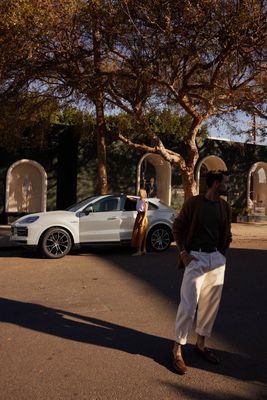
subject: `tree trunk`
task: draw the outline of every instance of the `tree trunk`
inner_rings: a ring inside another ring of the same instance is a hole
[[[106,129],[104,109],[103,81],[101,73],[101,42],[100,21],[99,12],[100,2],[96,0],[94,5],[95,7],[95,24],[93,32],[94,57],[95,79],[96,92],[95,97],[96,118],[97,138],[98,166],[98,172],[99,190],[101,195],[108,193],[107,173],[106,160]]]
[[[197,194],[197,186],[194,175],[195,171],[195,167],[199,158],[199,154],[198,149],[196,143],[196,138],[199,132],[200,126],[204,119],[199,116],[197,119],[196,115],[193,119],[190,131],[187,140],[187,160],[185,160],[186,168],[181,171],[182,175],[184,190],[184,196],[185,200]]]
[[[103,97],[100,92],[97,96],[95,103],[96,113],[97,142],[98,166],[98,172],[99,190],[101,195],[107,194],[108,192],[107,170],[106,161],[106,129],[104,111],[103,101]]]
[[[197,194],[197,191],[196,182],[194,178],[194,172],[192,169],[185,172],[182,172],[183,185],[184,191],[184,198],[185,200]]]

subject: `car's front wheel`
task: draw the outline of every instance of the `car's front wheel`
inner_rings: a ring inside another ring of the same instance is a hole
[[[59,228],[50,228],[45,232],[40,241],[40,250],[43,256],[47,258],[52,258],[54,259],[63,257],[68,254],[71,249],[72,245],[72,241],[69,233],[65,229]]]
[[[158,225],[156,226],[152,227],[147,236],[147,247],[148,251],[152,251],[161,252],[168,249],[173,239],[171,230],[168,226],[164,225]]]

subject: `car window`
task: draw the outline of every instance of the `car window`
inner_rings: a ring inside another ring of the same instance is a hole
[[[118,197],[107,197],[109,198],[105,198],[93,204],[93,208],[94,212],[103,212],[120,210],[120,198]]]
[[[95,196],[96,197],[91,197],[84,199],[81,201],[72,205],[67,208],[66,207],[66,211],[70,211],[74,212],[86,205],[86,204],[91,202],[97,197]]]
[[[148,202],[148,210],[156,210],[159,208],[154,204],[153,204],[150,202]]]
[[[136,211],[136,198],[130,198],[126,197],[124,206],[124,210],[127,211]]]

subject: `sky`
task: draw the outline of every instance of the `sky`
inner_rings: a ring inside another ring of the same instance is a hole
[[[248,133],[238,134],[234,134],[239,131],[243,132],[250,130],[252,131],[252,118],[247,116],[243,113],[238,113],[236,121],[232,122],[230,119],[228,123],[223,121],[217,121],[217,125],[209,124],[208,129],[210,137],[215,138],[232,141],[244,143],[245,142],[250,143],[254,143],[253,136],[249,137]],[[256,119],[256,137],[255,144],[267,146],[267,126],[266,121]],[[259,126],[264,130],[265,134],[265,139],[260,135]],[[234,126],[233,131],[230,126],[230,125]]]

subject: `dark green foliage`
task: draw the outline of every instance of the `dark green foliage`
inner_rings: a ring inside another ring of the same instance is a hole
[[[236,208],[241,208],[246,207],[247,201],[247,182],[249,170],[255,163],[266,160],[266,146],[255,145],[251,144],[214,140],[207,139],[200,151],[200,159],[202,159],[208,155],[215,155],[221,158],[225,163],[230,174],[230,189],[228,199],[231,205]]]
[[[37,161],[43,166],[47,173],[48,178],[47,209],[64,208],[76,201],[89,196],[99,194],[97,159],[97,150],[94,118],[67,108],[63,113],[54,114],[54,124],[50,126],[42,146],[38,147],[33,146],[30,139],[31,135],[24,132],[17,147],[1,146],[0,151],[0,213],[3,213],[5,198],[5,181],[8,168],[16,161],[25,158]],[[242,207],[246,204],[246,192],[248,171],[255,162],[266,160],[266,150],[265,146],[260,146],[205,139],[207,131],[204,126],[202,131],[203,137],[198,142],[200,160],[209,155],[215,155],[223,159],[231,175],[231,190],[229,196],[230,204]],[[136,132],[128,116],[121,114],[116,116],[108,116],[107,121],[110,132],[106,137],[107,149],[107,167],[110,193],[136,193],[137,165],[144,153],[131,150],[122,142],[115,140],[115,132],[127,132],[142,139],[142,132]],[[185,141],[188,123],[188,117],[179,117],[168,110],[164,110],[158,114],[154,111],[149,112],[149,119],[150,123],[164,142],[172,149],[186,156]],[[172,167],[172,177],[173,201],[175,201],[176,191],[180,192],[183,183],[176,165]],[[35,126],[29,128],[33,136]],[[181,195],[176,198],[180,200]]]
[[[123,193],[136,194],[136,184],[137,166],[138,162],[143,154],[138,152],[130,151],[127,146],[120,142],[114,142],[108,146],[107,153],[107,159],[109,182],[110,192],[119,193]]]

